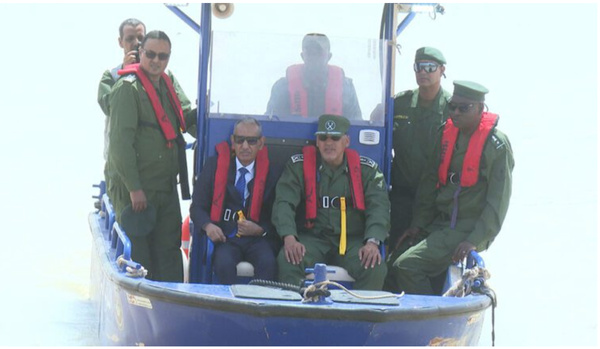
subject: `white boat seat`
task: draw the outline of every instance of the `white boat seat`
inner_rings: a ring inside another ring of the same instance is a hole
[[[331,281],[342,282],[350,282],[352,283],[356,281],[355,279],[351,277],[347,271],[343,268],[338,266],[331,265],[327,265],[327,269],[329,270],[333,270],[336,272],[332,273],[327,273],[327,279]],[[314,274],[312,273],[305,276],[309,280],[314,280]]]

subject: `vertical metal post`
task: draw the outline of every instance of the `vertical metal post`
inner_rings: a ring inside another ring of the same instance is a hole
[[[211,3],[203,3],[201,9],[201,21],[199,54],[198,85],[198,97],[197,120],[197,135],[196,164],[195,174],[199,174],[202,169],[206,152],[204,140],[206,130],[209,107],[208,106],[207,90],[208,76],[208,67],[210,54],[211,38],[212,33],[211,24]]]

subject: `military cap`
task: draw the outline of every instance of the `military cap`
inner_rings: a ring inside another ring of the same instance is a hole
[[[130,204],[124,208],[121,214],[121,226],[127,235],[137,237],[148,235],[152,230],[156,224],[156,208],[152,204],[148,203],[146,209],[139,212],[135,212]]]
[[[487,88],[477,83],[469,81],[453,81],[454,87],[453,95],[463,97],[470,100],[478,102],[483,102],[485,99],[485,94],[489,92]]]
[[[427,60],[431,60],[436,62],[440,64],[446,64],[446,60],[441,51],[435,48],[431,47],[422,47],[417,50],[416,53],[415,57],[415,61]]]
[[[328,114],[324,114],[319,117],[318,129],[315,135],[329,134],[330,135],[345,135],[349,129],[350,123],[348,119],[342,116]]]

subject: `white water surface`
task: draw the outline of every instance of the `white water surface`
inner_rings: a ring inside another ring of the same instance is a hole
[[[446,14],[434,20],[420,14],[401,36],[402,51],[396,69],[396,92],[416,87],[411,66],[416,48],[429,45],[441,49],[448,62],[443,86],[452,92],[452,80],[474,80],[490,88],[486,101],[492,111],[500,114],[499,128],[510,137],[516,162],[511,203],[504,227],[491,249],[483,254],[499,299],[496,317],[496,344],[500,346],[598,346],[598,79],[598,4],[514,4],[445,4]],[[149,29],[164,29],[173,41],[173,54],[169,66],[192,101],[196,93],[198,43],[196,34],[161,4],[52,5],[0,4],[0,25],[3,35],[0,63],[2,74],[0,105],[2,169],[0,173],[1,223],[0,282],[0,346],[79,346],[98,345],[96,315],[89,299],[89,267],[91,244],[87,216],[92,209],[92,184],[101,180],[104,117],[96,101],[98,83],[103,71],[116,65],[123,57],[117,41],[119,23],[128,16],[142,19]],[[489,311],[479,345],[491,345],[491,324]],[[199,19],[198,4],[188,6],[192,17]],[[352,6],[345,5],[342,13],[352,13]],[[369,31],[380,24],[369,23]]]

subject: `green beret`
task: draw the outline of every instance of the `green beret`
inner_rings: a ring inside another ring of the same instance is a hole
[[[139,237],[148,235],[156,225],[156,208],[152,204],[148,203],[146,209],[140,212],[135,212],[132,208],[131,204],[127,205],[123,210],[120,218],[121,222],[121,226],[128,236]]]
[[[342,116],[326,114],[319,116],[318,129],[315,135],[327,134],[332,135],[345,135],[349,129],[350,123],[348,119]]]
[[[415,61],[430,60],[434,61],[440,64],[446,64],[446,62],[445,58],[442,53],[442,52],[435,48],[431,47],[422,47],[417,50],[416,53],[415,57]]]
[[[489,92],[487,88],[477,83],[469,81],[453,81],[454,87],[453,95],[463,97],[470,100],[477,102],[483,102],[485,99],[485,94]]]

